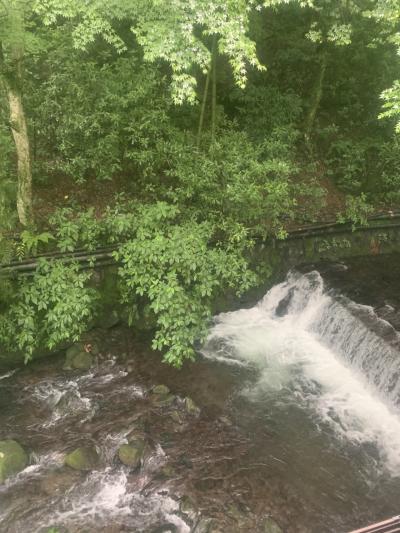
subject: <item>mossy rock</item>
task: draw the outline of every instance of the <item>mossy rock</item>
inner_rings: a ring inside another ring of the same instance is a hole
[[[66,358],[65,362],[64,369],[70,369],[89,370],[93,364],[93,359],[92,354],[84,350],[84,345],[81,343],[76,343],[69,348],[66,352]]]
[[[128,444],[124,444],[119,447],[118,452],[118,458],[124,465],[129,467],[135,469],[139,467],[144,454],[145,442],[139,439],[138,440],[132,441]]]
[[[4,483],[7,478],[20,472],[28,465],[28,456],[19,443],[13,440],[5,440],[0,442],[0,483]]]
[[[160,395],[162,396],[167,395],[170,393],[170,389],[165,385],[156,385],[158,386],[154,386],[152,390],[152,394],[156,395]]]
[[[99,462],[99,457],[95,448],[91,447],[79,447],[72,452],[67,455],[64,460],[64,464],[76,470],[84,471],[88,471],[92,470],[98,466]]]

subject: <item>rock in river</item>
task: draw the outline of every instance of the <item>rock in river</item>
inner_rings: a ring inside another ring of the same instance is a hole
[[[99,457],[95,448],[91,447],[79,447],[72,452],[67,455],[64,460],[64,464],[76,470],[88,471],[96,468],[99,462]]]
[[[189,414],[197,416],[200,414],[200,409],[194,402],[190,397],[186,397],[184,401],[186,410]]]
[[[129,444],[124,444],[119,447],[118,452],[118,457],[121,462],[125,465],[134,469],[139,467],[141,461],[143,456],[145,446],[145,442],[140,439],[129,442]]]
[[[264,527],[263,531],[266,533],[283,533],[283,531],[279,526],[271,517],[267,517],[264,521],[263,527]]]
[[[155,385],[152,390],[152,394],[164,396],[169,394],[170,393],[170,389],[165,385]]]
[[[69,348],[66,352],[66,358],[65,362],[64,369],[75,369],[86,370],[90,369],[93,363],[93,358],[90,352],[85,350],[85,346],[81,343],[76,343]]]
[[[0,483],[2,483],[10,476],[16,474],[24,469],[28,463],[28,456],[19,443],[13,440],[0,441]]]

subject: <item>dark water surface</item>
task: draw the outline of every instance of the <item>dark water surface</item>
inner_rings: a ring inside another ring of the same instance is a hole
[[[258,307],[220,316],[199,359],[178,371],[161,363],[159,358],[122,326],[94,333],[102,353],[94,368],[87,373],[63,370],[64,356],[56,357],[0,378],[0,439],[15,438],[31,453],[31,466],[0,488],[0,531],[14,533],[46,531],[51,526],[65,527],[69,533],[88,532],[266,532],[265,518],[271,515],[285,532],[344,532],[400,513],[400,424],[396,385],[380,379],[383,367],[397,368],[398,344],[396,329],[400,324],[400,258],[396,256],[357,259],[345,264],[318,265],[302,269],[303,273],[315,269],[322,274],[296,275],[270,293]],[[94,444],[101,454],[101,466],[89,474],[80,473],[63,466],[63,455],[77,446]],[[143,437],[148,445],[141,470],[132,473],[114,458],[119,445],[133,435]],[[171,404],[158,405],[150,391],[154,384],[166,384],[176,397]],[[188,396],[202,409],[199,416],[187,412],[183,400]]]

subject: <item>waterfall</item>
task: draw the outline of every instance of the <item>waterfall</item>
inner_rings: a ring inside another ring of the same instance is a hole
[[[254,367],[260,372],[257,388],[279,397],[281,402],[295,401],[306,410],[312,408],[323,422],[327,422],[339,436],[355,443],[372,443],[377,447],[384,464],[394,475],[400,475],[400,418],[397,411],[400,400],[400,364],[399,335],[388,323],[378,318],[372,308],[356,304],[347,298],[326,289],[322,278],[318,272],[314,271],[306,274],[290,273],[285,281],[273,287],[255,307],[217,316],[203,350],[205,356],[221,362]]]
[[[355,370],[367,378],[368,382],[380,392],[384,398],[396,405],[400,403],[400,366],[399,335],[387,322],[379,318],[371,307],[357,304],[342,296],[325,292],[323,280],[317,271],[302,275],[291,273],[286,281],[270,291],[259,305],[273,316],[277,317],[288,315],[306,329],[316,333],[318,339]]]

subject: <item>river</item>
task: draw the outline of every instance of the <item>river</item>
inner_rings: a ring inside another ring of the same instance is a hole
[[[400,338],[397,330],[400,324],[400,256],[359,258],[341,263],[310,265],[289,273],[285,281],[275,286],[254,306],[217,316],[197,360],[178,371],[161,363],[159,356],[147,349],[147,343],[122,326],[94,332],[101,351],[95,367],[86,372],[63,370],[64,358],[62,354],[0,376],[0,439],[14,438],[30,452],[30,466],[0,487],[0,531],[10,533],[41,533],[57,527],[60,533],[183,532],[204,533],[269,532],[269,516],[286,532],[341,533],[399,514],[400,488]],[[63,466],[64,454],[80,445],[95,445],[101,457],[100,465],[90,473],[77,472]],[[146,440],[146,450],[140,470],[131,471],[115,458],[117,448],[133,434]],[[174,395],[166,404],[153,401],[152,386],[165,383]],[[185,397],[191,397],[201,412],[186,410]]]

